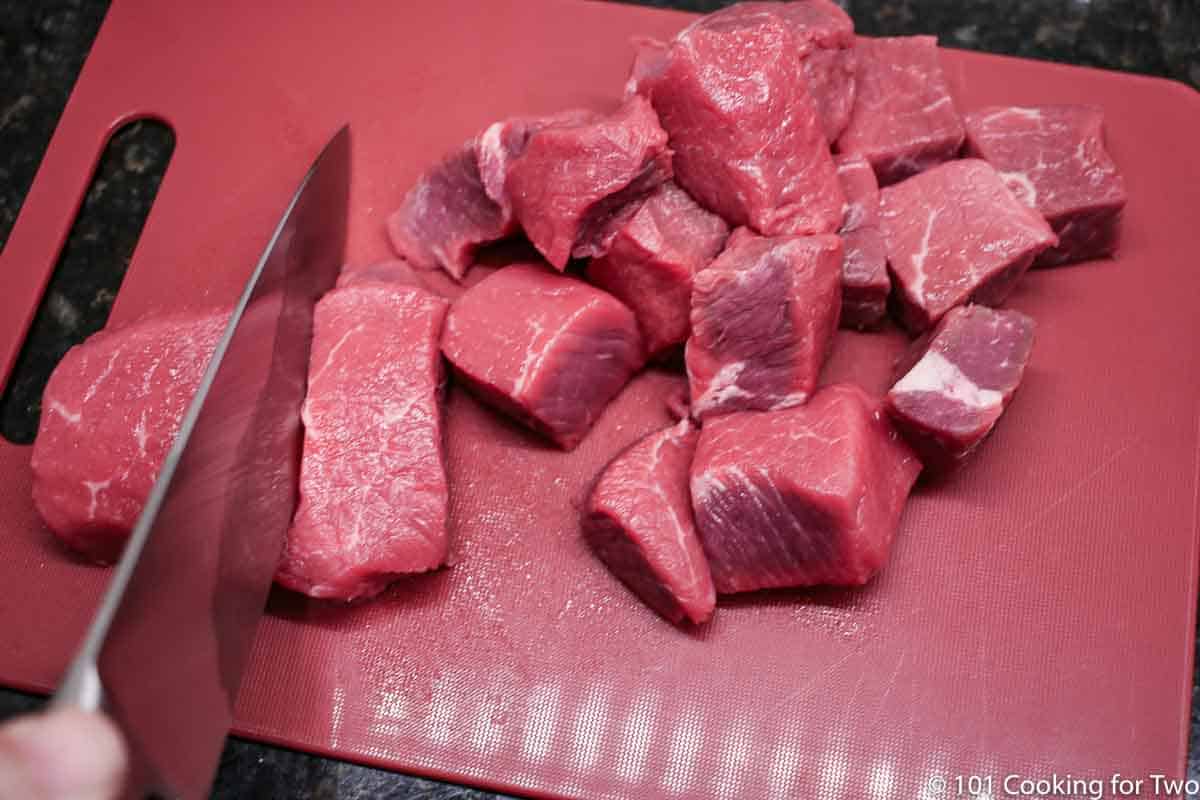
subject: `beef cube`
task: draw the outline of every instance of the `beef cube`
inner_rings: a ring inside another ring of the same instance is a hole
[[[893,280],[896,285],[901,321],[914,333],[932,326],[948,309],[971,301],[995,306],[1004,300],[1038,254],[1055,244],[1056,238],[1044,218],[1015,198],[995,169],[983,160],[967,159],[942,165],[881,191],[882,230]]]
[[[843,198],[816,106],[803,70],[799,68],[796,40],[791,28],[770,4],[752,3],[728,8],[697,20],[674,39],[665,55],[655,45],[645,45],[635,63],[631,84],[651,101],[670,137],[677,182],[704,206],[720,215],[732,225],[747,225],[768,236],[834,232],[841,223]]]
[[[470,390],[487,403],[568,450],[578,444],[605,407],[644,363],[642,342],[633,313],[612,296],[577,279],[556,274],[539,264],[510,265],[492,274],[464,293],[450,308],[443,335],[442,350]]]
[[[615,458],[600,475],[587,502],[583,528],[590,545],[612,572],[649,606],[676,625],[686,618],[699,625],[712,616],[715,603],[715,590],[693,521],[689,489],[689,469],[700,431],[685,418],[672,427],[648,435]]]
[[[276,577],[279,584],[313,597],[351,600],[376,595],[398,576],[433,569],[446,561],[448,484],[443,463],[443,423],[439,397],[443,376],[438,340],[448,304],[424,290],[405,286],[362,283],[330,291],[316,305],[307,394],[301,416],[305,427],[299,503]]]
[[[705,422],[692,466],[691,491],[696,523],[717,591],[724,594],[778,587],[822,585],[862,585],[875,575],[887,558],[906,498],[920,470],[920,463],[875,403],[858,387],[836,383],[819,391],[807,405],[774,412],[730,414]]]
[[[52,533],[71,549],[92,560],[104,563],[115,561],[138,518],[228,319],[224,313],[151,317],[124,327],[101,331],[68,351],[54,370],[43,394],[41,419],[32,452],[33,498],[36,508]]]
[[[505,238],[517,231],[512,204],[504,187],[511,164],[524,150],[533,134],[548,127],[580,125],[600,118],[593,111],[571,110],[541,117],[519,117],[496,123],[424,173],[406,195],[400,207],[388,220],[389,237],[396,252],[420,269],[431,270],[441,267],[456,280],[462,280],[480,246]]]
[[[836,143],[839,152],[861,154],[871,163],[882,185],[896,182],[956,156],[964,140],[964,129],[941,68],[935,36],[911,36],[888,38],[858,38],[856,47],[858,63],[856,98],[850,121]]]
[[[708,264],[720,251],[728,234],[728,228],[721,218],[703,209],[673,182],[662,185],[617,232],[606,255],[591,261],[587,268],[587,276],[590,281],[611,293],[632,309],[637,318],[643,335],[648,356],[654,358],[685,341],[690,329],[689,319],[693,275]]]
[[[602,255],[616,232],[655,188],[671,176],[670,152],[667,148],[667,135],[646,99],[633,96],[613,115],[594,120],[550,125],[530,134],[521,152],[507,164],[504,187],[515,215],[530,240],[554,267],[562,270],[570,258]]]
[[[573,109],[548,115],[532,117],[515,117],[492,124],[475,140],[474,146],[482,184],[487,196],[503,209],[505,214],[512,216],[512,204],[505,188],[510,167],[524,152],[532,135],[547,128],[580,126],[598,121],[602,116],[590,110]]]
[[[423,174],[405,196],[398,210],[391,215],[387,224],[390,240],[397,253],[414,265],[423,269],[443,268],[456,279],[461,279],[471,264],[475,253],[481,245],[504,238],[515,231],[511,213],[488,196],[485,191],[476,156],[475,140],[468,142]]]
[[[692,399],[692,414],[699,419],[732,411],[780,409],[806,402],[814,388],[821,368],[828,355],[838,323],[843,249],[839,237],[829,234],[807,237],[759,237],[738,231],[723,253],[695,277],[692,304],[692,334],[686,345],[685,357]]]
[[[964,458],[983,441],[1005,409],[1021,381],[1033,344],[1034,320],[1014,310],[994,310],[983,306],[972,305],[951,309],[933,330],[914,345],[901,369],[901,376],[889,392],[885,404],[896,425],[928,465],[944,468]]]
[[[792,55],[805,79],[814,102],[820,125],[828,142],[834,142],[849,120],[854,104],[856,59],[853,21],[843,10],[830,0],[799,0],[787,3],[746,2],[739,4],[739,11],[726,14],[755,14],[765,12],[777,15],[792,37]],[[654,77],[665,68],[670,45],[647,37],[637,37],[634,42],[636,50],[635,60],[626,89],[627,94],[636,93],[641,82]]]
[[[990,107],[966,116],[967,152],[990,162],[999,172],[1018,199],[1039,211],[1048,221],[1060,241],[1057,246],[1044,252],[1035,261],[1035,265],[1054,265],[1111,255],[1118,246],[1120,221],[1127,196],[1123,180],[1104,145],[1102,112],[1094,107],[1061,105],[1038,107]]]
[[[880,228],[879,189],[873,170],[865,159],[856,155],[841,155],[836,158],[838,176],[846,196],[845,218],[839,233],[842,237],[845,253],[842,271],[842,305],[840,324],[844,327],[863,329],[877,325],[885,317],[887,299],[891,285],[887,270],[886,252]]]
[[[821,127],[828,142],[834,142],[848,123],[855,100],[857,59],[853,21],[840,7],[830,0],[797,0],[793,2],[744,5],[762,5],[779,14],[790,29],[795,40],[795,53],[801,60],[801,68],[815,103]]]

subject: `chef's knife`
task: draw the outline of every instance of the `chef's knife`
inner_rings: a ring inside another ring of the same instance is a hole
[[[170,797],[199,798],[207,794],[232,716],[236,695],[296,501],[301,436],[300,409],[305,391],[315,300],[335,282],[345,249],[350,166],[350,130],[344,126],[328,143],[304,177],[245,286],[115,571],[93,622],[53,702],[106,711],[122,729],[133,759],[129,794],[156,793]]]

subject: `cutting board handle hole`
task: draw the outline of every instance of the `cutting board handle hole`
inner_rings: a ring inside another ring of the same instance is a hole
[[[99,159],[82,204],[72,226],[0,400],[0,436],[14,444],[30,444],[34,441],[40,416],[42,393],[51,373],[66,351],[104,326],[175,146],[175,134],[164,122],[140,118],[121,126],[111,135]]]

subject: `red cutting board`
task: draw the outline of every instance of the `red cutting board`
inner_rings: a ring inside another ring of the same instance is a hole
[[[666,421],[659,397],[679,380],[663,373],[642,377],[619,399],[576,453],[555,453],[454,390],[449,402],[453,567],[402,582],[377,602],[347,609],[277,593],[262,625],[237,710],[239,734],[359,761],[544,796],[636,798],[917,798],[932,778],[978,775],[1004,776],[1181,774],[1185,753],[1196,601],[1200,271],[1200,96],[1177,83],[947,50],[943,56],[964,110],[992,103],[1089,102],[1105,108],[1112,152],[1128,179],[1130,201],[1119,259],[1029,274],[1010,303],[1038,319],[1038,340],[1024,386],[993,437],[953,479],[920,489],[909,504],[891,561],[876,582],[861,591],[776,592],[722,603],[714,622],[695,634],[672,628],[634,600],[587,552],[577,530],[576,505],[587,481],[615,450]],[[117,0],[105,21],[0,264],[0,366],[10,365],[106,135],[123,121],[146,114],[167,120],[177,132],[177,147],[114,309],[113,319],[232,300],[309,158],[342,121],[352,122],[355,148],[351,258],[360,263],[387,255],[383,219],[423,167],[495,118],[579,106],[610,107],[620,95],[634,34],[671,35],[686,17],[625,6],[545,0],[514,2],[175,3]],[[0,446],[0,681],[41,691],[53,685],[88,618],[108,573],[73,562],[51,542],[30,505],[29,448]],[[897,333],[841,336],[830,373],[878,389],[904,338]]]

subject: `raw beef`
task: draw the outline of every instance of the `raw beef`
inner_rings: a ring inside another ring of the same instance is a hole
[[[559,126],[568,127],[588,124],[600,119],[601,115],[589,110],[575,109],[549,115],[529,117],[516,117],[491,124],[475,141],[475,151],[482,184],[486,194],[511,218],[512,204],[505,187],[510,167],[519,156],[523,154],[532,135],[543,129]]]
[[[1004,300],[1038,254],[1055,244],[1056,238],[1044,218],[1015,198],[995,169],[983,160],[969,159],[944,164],[881,191],[882,228],[891,272],[897,291],[901,321],[913,332],[923,331],[938,320],[948,309],[971,301],[994,306]]]
[[[1104,145],[1103,112],[1090,106],[1066,106],[1022,107],[991,107],[966,116],[968,152],[993,164],[1019,199],[1039,211],[1048,221],[1060,241],[1058,245],[1040,254],[1034,265],[1053,265],[1110,255],[1117,249],[1121,216],[1127,197],[1124,183]]]
[[[837,383],[818,392],[807,405],[776,412],[731,414],[705,422],[692,466],[691,489],[695,519],[718,593],[734,593],[776,587],[820,585],[862,585],[885,563],[908,494],[920,470],[920,462],[900,438],[876,403],[857,387]]]
[[[693,275],[708,264],[720,251],[728,235],[728,228],[721,218],[704,210],[673,182],[662,185],[616,234],[606,255],[591,261],[587,268],[587,276],[590,281],[611,293],[632,309],[638,320],[649,357],[654,358],[686,340],[690,329],[689,318]]]
[[[394,250],[411,263],[424,269],[443,268],[456,279],[461,279],[471,263],[475,252],[483,244],[501,239],[515,231],[510,213],[486,194],[476,157],[476,144],[472,139],[423,174],[405,196],[399,208],[388,220],[388,231]]]
[[[678,623],[686,618],[699,625],[712,615],[715,603],[715,591],[693,521],[689,489],[689,469],[700,431],[686,419],[669,428],[650,434],[619,455],[604,469],[589,496],[582,528],[592,548],[616,576],[653,609],[672,622]]]
[[[643,82],[657,79],[666,68],[670,51],[670,44],[650,37],[638,36],[631,41],[635,51],[634,60],[624,90],[625,99],[637,94]]]
[[[887,260],[880,224],[878,183],[870,164],[859,155],[842,155],[835,158],[839,178],[847,199],[845,218],[839,233],[842,237],[845,253],[842,271],[842,308],[840,322],[841,326],[861,329],[877,325],[884,317],[891,284],[887,271]]]
[[[349,600],[375,595],[399,575],[433,569],[444,562],[447,552],[446,514],[448,497],[442,445],[443,425],[439,397],[443,374],[437,343],[447,307],[446,301],[422,290],[405,286],[364,283],[330,291],[316,305],[307,394],[301,413],[305,428],[299,502],[276,579],[282,585],[315,597]]]
[[[801,60],[801,69],[808,82],[809,90],[815,102],[819,120],[827,141],[834,142],[848,123],[853,108],[856,91],[856,74],[857,62],[853,21],[843,10],[830,0],[797,0],[793,2],[748,5],[763,5],[781,16],[790,29],[795,40],[795,53]]]
[[[656,45],[645,45],[635,61],[631,84],[651,101],[670,137],[677,182],[702,204],[733,225],[747,225],[767,235],[833,232],[841,223],[843,198],[809,84],[798,64],[796,40],[791,28],[770,4],[753,3],[733,6],[700,19],[681,32],[664,55]]]
[[[964,140],[964,129],[942,72],[935,36],[912,36],[889,38],[858,38],[856,47],[858,63],[856,101],[850,120],[837,142],[838,152],[861,154],[872,164],[881,184],[893,183],[956,156]]]
[[[838,323],[843,249],[839,237],[829,234],[807,237],[760,237],[739,231],[735,233],[725,251],[695,278],[692,303],[692,335],[686,346],[685,357],[692,398],[692,414],[699,419],[731,411],[780,409],[805,402],[814,389],[821,368],[828,355]]]
[[[415,266],[427,270],[442,268],[456,280],[461,280],[481,246],[504,238],[517,231],[512,204],[505,189],[506,178],[513,162],[524,151],[532,134],[549,127],[578,125],[599,118],[593,111],[571,110],[546,116],[513,118],[492,124],[479,136],[468,141],[420,177],[388,221],[388,233],[395,250]]]
[[[667,137],[648,101],[637,96],[628,99],[616,113],[596,120],[547,126],[529,135],[522,151],[507,164],[504,187],[515,215],[531,241],[554,267],[563,270],[569,258],[602,255],[617,229],[638,209],[640,202],[671,175],[670,152],[667,148]]]
[[[74,550],[99,563],[115,561],[134,526],[227,321],[225,313],[202,315],[171,315],[147,319],[119,329],[101,331],[67,352],[55,369],[44,391],[40,424],[32,453],[33,497],[37,509],[53,533]]]
[[[887,395],[887,407],[896,424],[927,465],[946,466],[968,455],[989,433],[1008,404],[1021,381],[1033,345],[1034,320],[1014,310],[995,310],[975,304],[950,310],[931,333],[913,345],[899,379]]]
[[[529,264],[504,267],[464,293],[453,305],[447,318],[442,341],[443,352],[468,386],[482,400],[569,450],[576,446],[605,407],[644,363],[642,342],[633,313],[612,296],[572,277],[555,274],[543,265]]]

